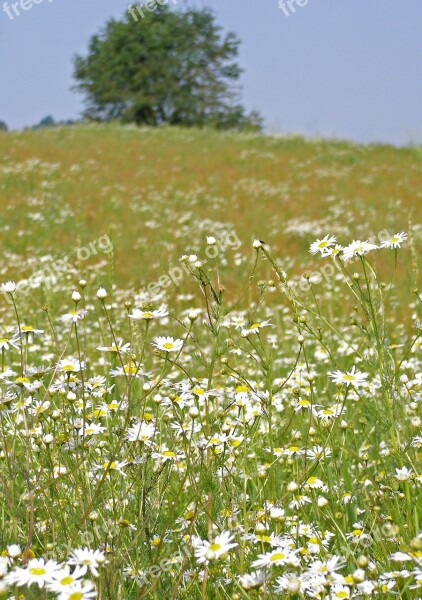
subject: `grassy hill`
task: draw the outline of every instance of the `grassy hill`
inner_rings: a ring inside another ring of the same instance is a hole
[[[309,242],[330,232],[342,243],[355,238],[367,239],[385,231],[413,231],[419,237],[422,218],[422,192],[420,186],[422,148],[398,148],[374,145],[366,146],[334,141],[307,141],[303,139],[179,129],[141,129],[112,126],[91,126],[40,130],[0,134],[0,249],[4,258],[0,265],[4,276],[18,279],[34,272],[34,258],[68,256],[70,262],[78,267],[77,249],[86,247],[102,236],[109,235],[114,244],[113,265],[115,281],[120,285],[138,287],[155,280],[185,253],[198,253],[203,249],[206,236],[233,230],[248,252],[254,237],[266,241],[292,274],[313,270],[320,262],[308,254]],[[242,274],[243,252],[237,252],[225,273],[234,287]],[[84,268],[105,258],[98,253],[83,263]]]

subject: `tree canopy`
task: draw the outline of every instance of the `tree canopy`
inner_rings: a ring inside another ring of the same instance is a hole
[[[213,14],[207,10],[194,10],[174,11],[165,6],[157,5],[155,12],[145,12],[142,20],[136,21],[128,12],[122,20],[110,19],[100,33],[91,37],[87,55],[74,57],[75,89],[85,94],[85,118],[97,120],[110,120],[117,119],[138,124],[157,125],[168,123],[173,125],[202,126],[208,125],[220,128],[260,128],[261,120],[256,111],[248,115],[239,100],[238,80],[242,71],[237,63],[239,41],[233,33],[223,34],[222,29],[216,22]]]

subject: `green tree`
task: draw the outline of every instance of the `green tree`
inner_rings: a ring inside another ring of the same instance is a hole
[[[210,11],[194,10],[174,11],[165,6],[157,6],[155,12],[143,12],[144,16],[136,21],[129,13],[120,21],[113,19],[107,22],[102,31],[91,38],[87,55],[74,57],[74,77],[77,83],[74,88],[85,95],[85,106],[84,117],[96,120],[110,120],[117,119],[138,124],[157,125],[166,123],[175,125],[200,126],[210,125],[220,128],[261,128],[261,120],[256,111],[248,115],[239,100],[238,82],[241,70],[236,61],[238,54],[239,41],[233,33],[224,34]]]
[[[8,127],[6,123],[5,122],[0,120],[0,131],[8,131]]]

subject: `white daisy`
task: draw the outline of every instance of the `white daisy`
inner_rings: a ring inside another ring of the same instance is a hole
[[[329,373],[330,378],[337,384],[345,384],[348,386],[358,387],[366,383],[367,374],[363,372],[357,371],[355,366],[353,366],[352,370],[348,372],[344,373],[339,370]]]
[[[213,543],[206,540],[202,540],[199,538],[194,538],[192,543],[194,548],[195,557],[199,563],[207,563],[212,560],[217,559],[228,553],[229,550],[239,545],[233,542],[234,536],[228,531],[224,531],[216,537]]]
[[[319,252],[324,255],[326,251],[329,247],[334,245],[336,241],[336,236],[331,236],[327,234],[323,239],[318,239],[310,245],[309,251],[311,254],[315,254]]]
[[[179,339],[175,339],[171,337],[167,336],[168,337],[157,336],[152,343],[153,346],[162,351],[170,353],[171,352],[179,352],[183,345],[183,340]]]
[[[401,247],[400,244],[401,244],[406,240],[408,236],[405,232],[400,232],[402,233],[397,233],[387,240],[386,240],[381,243],[381,247],[384,248],[396,249]]]

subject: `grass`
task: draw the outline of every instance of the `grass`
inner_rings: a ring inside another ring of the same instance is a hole
[[[418,255],[421,243],[420,148],[401,148],[192,130],[91,126],[0,134],[1,281],[17,282],[3,288],[0,316],[1,377],[0,381],[0,590],[7,598],[118,599],[361,598],[420,598],[421,582],[420,486],[421,430],[421,327]],[[351,261],[309,253],[309,244],[331,233],[343,247],[355,239],[382,241],[403,230],[409,235],[400,249],[369,249]]]

